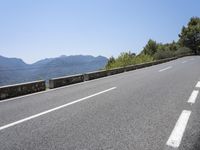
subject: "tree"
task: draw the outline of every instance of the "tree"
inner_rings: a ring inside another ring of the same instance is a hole
[[[157,41],[155,41],[151,39],[150,39],[144,48],[142,52],[142,54],[153,56],[156,52],[158,47],[158,44],[155,42]]]
[[[174,52],[178,50],[180,47],[178,43],[174,41],[171,43],[167,44],[169,50]]]
[[[156,53],[158,46],[158,45],[155,40],[154,42],[152,39],[150,39],[144,48],[142,52],[143,54],[152,56]]]
[[[132,63],[134,57],[135,59],[135,54],[130,52],[131,51],[127,52],[123,52],[119,55],[117,59],[121,64],[122,66],[120,67],[125,67],[125,66],[133,64]]]
[[[192,49],[192,51],[196,54],[200,54],[200,18],[196,17],[192,17],[186,27],[184,25],[181,32],[181,34],[179,34],[180,39],[179,42],[180,43],[182,47],[187,47],[191,49]]]
[[[108,61],[106,65],[107,70],[109,68],[110,68],[113,63],[115,63],[115,58],[112,56],[111,56]]]

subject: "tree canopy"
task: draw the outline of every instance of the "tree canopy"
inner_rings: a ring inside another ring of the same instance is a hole
[[[184,25],[181,32],[179,35],[180,39],[179,40],[180,45],[183,46],[188,47],[193,50],[194,53],[196,54],[200,54],[200,18],[196,17],[192,17],[186,27]]]
[[[172,57],[191,53],[198,54],[200,54],[200,18],[196,17],[192,17],[188,23],[186,27],[184,25],[179,36],[178,42],[173,41],[170,43],[162,44],[164,43],[159,43],[151,39],[149,39],[149,40],[139,55],[136,55],[130,52],[124,52],[120,54],[117,58],[111,57],[108,62],[105,69],[109,69],[119,67],[124,67],[128,65],[130,65],[147,62],[155,60],[158,60]]]
[[[155,41],[151,39],[150,39],[144,48],[142,53],[144,53],[146,55],[151,55],[151,56],[155,54],[158,47],[158,44],[155,42],[157,41]]]

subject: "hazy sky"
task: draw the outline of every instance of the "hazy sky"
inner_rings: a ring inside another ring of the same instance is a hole
[[[159,42],[170,42],[178,39],[178,34],[183,26],[189,21],[190,17],[195,16],[200,17],[200,0],[0,0],[0,55],[11,57],[17,57],[21,58],[26,62],[31,63],[43,58],[60,56],[61,55],[87,54],[92,55],[116,56],[121,52],[130,50],[136,53],[140,52],[148,40],[150,38],[151,38]]]

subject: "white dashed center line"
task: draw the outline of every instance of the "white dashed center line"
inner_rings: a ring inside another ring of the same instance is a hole
[[[187,61],[183,61],[182,63],[187,63]]]
[[[200,81],[198,81],[197,85],[196,83],[196,88],[200,88]]]
[[[172,68],[172,66],[169,66],[163,69],[159,70],[159,72],[162,72]]]
[[[199,93],[199,91],[198,90],[194,90],[189,98],[188,103],[192,103],[191,104],[195,103],[197,97]]]
[[[166,145],[175,148],[173,149],[177,149],[178,148],[180,144],[184,133],[190,116],[191,115],[191,111],[187,110],[183,110],[171,134],[166,144]],[[188,100],[188,103],[194,104],[198,96],[199,92],[199,90],[194,90],[190,96]],[[200,81],[198,81],[195,87],[198,88],[200,88]],[[184,63],[183,61],[182,63]]]
[[[181,142],[183,135],[185,131],[185,129],[187,125],[191,112],[192,111],[184,110],[183,110],[171,134],[166,144],[167,145],[174,148],[178,148]]]

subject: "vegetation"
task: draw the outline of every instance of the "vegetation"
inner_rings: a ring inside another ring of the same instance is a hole
[[[153,57],[152,57],[149,55],[141,54],[136,56],[134,53],[128,52],[124,52],[120,54],[116,59],[113,57],[111,57],[108,61],[107,66],[106,64],[106,69],[110,69],[115,68],[124,67],[130,65],[138,64],[146,62],[150,62],[153,61]]]
[[[192,17],[194,18],[191,18],[187,26],[188,27],[183,27],[181,33],[182,34],[179,34],[180,39],[179,40],[180,45],[183,46],[187,47],[191,49],[192,49],[195,54],[200,54],[200,18],[196,17]]]
[[[149,62],[154,60],[158,60],[172,57],[187,54],[189,53],[200,54],[200,18],[196,17],[192,17],[186,27],[184,25],[183,27],[180,34],[179,35],[179,39],[177,42],[173,41],[172,43],[165,43],[167,44],[158,43],[155,41],[151,39],[149,40],[143,49],[140,54],[137,55],[133,53],[129,52],[124,52],[120,54],[117,58],[111,57],[108,61],[107,66],[106,64],[106,69],[110,69],[120,67],[124,67],[129,65],[133,65],[141,63]]]

